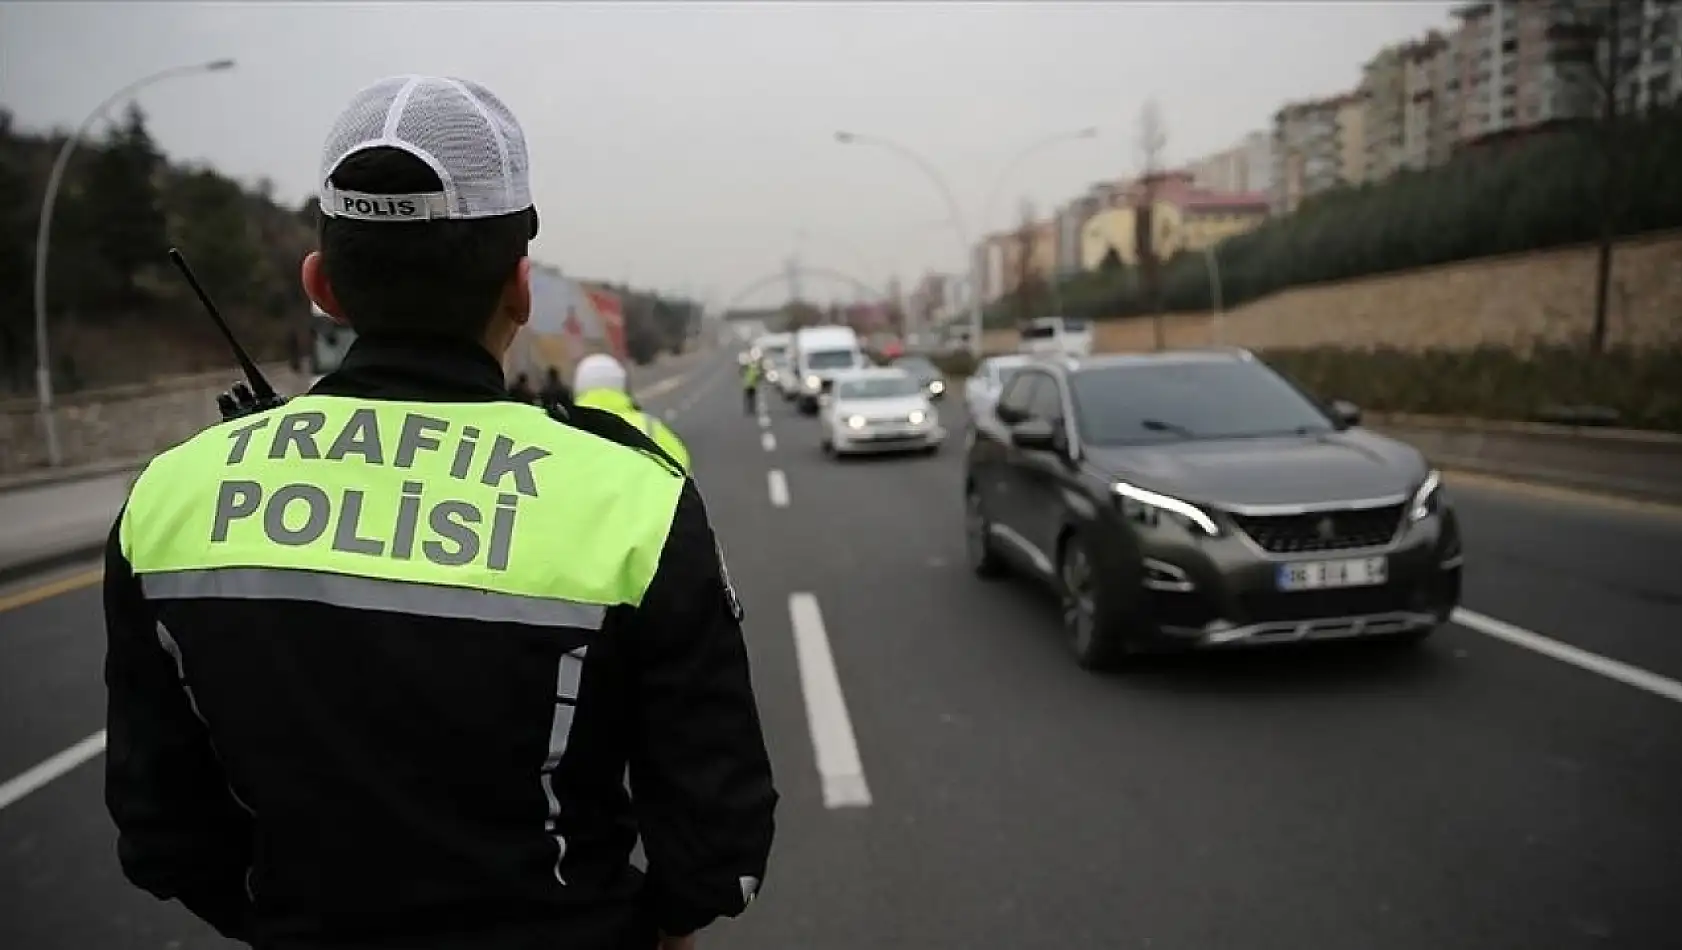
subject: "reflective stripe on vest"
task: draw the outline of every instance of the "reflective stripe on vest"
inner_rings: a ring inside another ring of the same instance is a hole
[[[639,603],[657,568],[683,480],[642,453],[555,422],[539,407],[510,403],[451,404],[378,401],[329,396],[302,396],[273,411],[220,424],[154,459],[132,488],[120,529],[121,547],[149,596],[162,599],[204,597],[308,600],[355,608],[597,630],[609,606]]]

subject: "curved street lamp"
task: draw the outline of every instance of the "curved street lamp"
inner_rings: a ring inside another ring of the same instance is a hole
[[[840,144],[869,144],[891,151],[916,166],[938,189],[947,205],[961,244],[970,286],[970,353],[978,359],[982,352],[983,312],[981,270],[978,260],[981,251],[974,247],[960,208],[947,181],[933,165],[912,149],[886,138],[838,130],[834,136]],[[1095,138],[1098,130],[1090,127],[1070,132],[1057,133],[1034,142],[1016,154],[1001,172],[984,206],[981,223],[985,229],[990,218],[992,206],[1008,175],[1032,155],[1046,148],[1066,142]]]
[[[912,149],[886,138],[837,130],[835,137],[840,144],[869,144],[888,150],[916,166],[935,186],[945,202],[960,244],[961,260],[966,262],[971,289],[970,314],[970,348],[972,355],[979,357],[981,350],[982,311],[979,290],[979,275],[969,230],[961,209],[946,179],[933,165]]]
[[[46,302],[48,252],[52,218],[58,192],[70,158],[79,142],[113,104],[132,95],[143,87],[171,78],[198,73],[221,71],[233,68],[236,63],[231,59],[219,59],[211,62],[170,68],[142,77],[112,93],[88,114],[60,149],[50,172],[39,217],[35,248],[34,303],[38,411],[46,438],[49,464],[55,468],[63,462],[52,410],[53,393],[51,377]]]

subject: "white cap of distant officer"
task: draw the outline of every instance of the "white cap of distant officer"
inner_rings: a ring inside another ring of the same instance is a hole
[[[357,92],[333,124],[322,150],[318,186],[322,216],[321,249],[305,258],[302,277],[306,292],[319,308],[362,333],[388,331],[474,338],[499,357],[531,315],[531,294],[527,243],[537,235],[537,217],[529,183],[529,161],[524,134],[512,111],[489,90],[468,80],[407,74],[383,79]]]
[[[590,391],[606,389],[624,393],[627,388],[627,372],[623,364],[610,355],[597,353],[586,356],[578,364],[574,371],[573,386],[575,397]]]

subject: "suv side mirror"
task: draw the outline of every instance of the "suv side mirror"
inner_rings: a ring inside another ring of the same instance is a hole
[[[1025,418],[1011,426],[1010,435],[1012,443],[1018,447],[1025,449],[1051,451],[1058,451],[1059,434],[1055,426],[1049,421],[1036,418]]]
[[[1338,399],[1332,401],[1331,408],[1334,416],[1346,426],[1357,426],[1361,424],[1362,414],[1360,407],[1346,400]]]

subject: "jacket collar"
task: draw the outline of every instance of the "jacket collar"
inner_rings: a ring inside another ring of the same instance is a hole
[[[501,365],[485,348],[465,341],[415,335],[379,334],[358,337],[347,352],[339,369],[323,377],[310,391],[316,394],[427,401],[488,401],[510,399]]]

